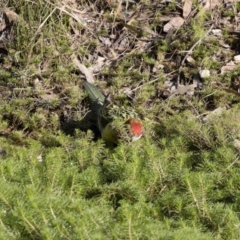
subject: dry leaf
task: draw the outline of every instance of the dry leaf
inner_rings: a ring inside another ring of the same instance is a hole
[[[176,17],[172,18],[166,25],[165,23],[163,30],[164,32],[168,32],[169,30],[173,28],[177,28],[183,25],[184,23],[184,19],[181,17]]]
[[[170,24],[172,24],[173,27],[179,27],[183,25],[184,23],[184,19],[181,17],[173,17],[175,18],[171,19]]]
[[[114,60],[118,59],[118,54],[111,48],[108,49],[110,50],[107,55],[109,59]]]
[[[173,92],[173,94],[178,94],[182,95],[185,94],[192,95],[194,94],[194,90],[197,86],[194,82],[193,84],[187,85],[183,85],[179,84],[177,90],[176,88]]]
[[[226,107],[219,107],[214,110],[208,113],[202,120],[205,122],[209,120],[210,118],[215,117],[221,115],[221,114],[225,109],[226,111]]]
[[[194,91],[197,86],[197,84],[195,83],[187,85],[178,84],[178,86],[177,87],[173,85],[174,84],[170,81],[165,81],[164,85],[168,88],[166,90],[170,92],[170,95],[177,95],[175,94],[184,95],[184,94],[193,95],[194,93]]]
[[[94,80],[93,75],[91,70],[84,65],[80,63],[80,62],[74,54],[71,57],[73,62],[76,67],[78,67],[81,72],[85,75],[86,79],[89,83],[94,83]]]
[[[17,14],[13,11],[9,10],[8,9],[5,13],[8,18],[8,19],[10,23],[14,21],[17,21],[19,18],[18,14]]]
[[[234,142],[234,146],[239,152],[240,150],[240,141],[237,139],[235,139]]]
[[[231,46],[230,45],[225,43],[224,41],[220,39],[219,42],[220,45],[225,48],[230,48]]]
[[[240,93],[239,92],[229,88],[224,87],[220,87],[221,90],[223,90],[228,93],[231,93],[239,97],[240,95]]]
[[[190,56],[189,56],[185,59],[190,63],[195,64],[197,62]]]
[[[100,41],[101,41],[105,46],[110,47],[112,44],[109,38],[105,37],[103,37],[99,36]]]
[[[89,68],[90,71],[95,73],[100,72],[103,67],[105,62],[105,58],[103,57],[98,56],[97,60],[96,60],[95,64],[90,67]]]
[[[16,21],[20,18],[19,17],[15,12],[8,10],[5,12],[1,12],[0,10],[0,32],[4,30],[9,24],[10,23],[14,21]]]
[[[186,19],[189,15],[191,12],[192,4],[192,0],[185,0],[183,7],[183,17]]]
[[[203,0],[202,4],[203,3],[204,4],[203,8],[206,10],[211,10],[215,8],[216,6],[221,4],[222,3],[218,0]]]
[[[223,74],[230,71],[233,71],[236,67],[235,63],[232,61],[230,61],[230,62],[226,64],[226,65],[221,68],[221,74]]]

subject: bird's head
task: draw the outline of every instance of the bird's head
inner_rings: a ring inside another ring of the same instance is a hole
[[[141,138],[143,131],[143,126],[140,120],[132,118],[131,118],[126,121],[116,120],[108,124],[105,128],[102,133],[102,137],[105,142],[110,143],[114,143],[116,144],[120,142],[118,141],[131,142],[136,141]]]
[[[143,131],[143,126],[141,121],[140,120],[131,118],[131,119],[128,120],[124,123],[129,126],[129,128],[130,134],[132,139],[130,140],[135,141],[136,141],[141,138]]]

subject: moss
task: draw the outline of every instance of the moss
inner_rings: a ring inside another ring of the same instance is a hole
[[[12,39],[0,46],[8,52],[4,56],[0,55],[0,81],[1,87],[0,116],[0,239],[190,239],[239,239],[239,153],[233,142],[240,137],[239,95],[231,88],[238,76],[238,69],[223,76],[215,73],[203,81],[203,89],[195,89],[195,95],[174,95],[169,98],[162,98],[160,92],[164,90],[166,80],[174,80],[181,69],[180,84],[191,84],[193,75],[201,68],[218,71],[224,63],[232,59],[236,52],[222,49],[216,37],[204,38],[209,26],[210,15],[194,0],[194,8],[198,12],[185,25],[169,34],[164,33],[162,17],[182,14],[178,3],[161,3],[154,1],[125,2],[121,5],[100,0],[78,2],[76,6],[66,5],[60,6],[52,1],[3,0],[3,6],[16,12],[20,18],[11,28]],[[140,140],[131,144],[122,142],[115,149],[109,149],[100,138],[96,125],[96,116],[92,116],[82,85],[84,77],[72,62],[72,54],[76,55],[80,63],[95,70],[94,75],[96,85],[100,86],[104,93],[114,93],[114,99],[120,106],[132,106],[144,121],[144,135]],[[237,51],[239,40],[225,29],[222,38]],[[234,16],[233,12],[219,7],[220,16]],[[219,107],[227,108],[219,115],[211,115],[211,111]],[[187,53],[195,60],[194,64],[182,62]],[[134,30],[125,27],[124,23],[130,24],[134,18]],[[104,61],[105,66],[98,71],[100,56]]]

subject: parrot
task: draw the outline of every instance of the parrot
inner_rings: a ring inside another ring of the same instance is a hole
[[[143,125],[135,112],[131,109],[113,104],[110,98],[110,95],[105,96],[100,89],[93,84],[86,81],[85,80],[83,85],[85,90],[88,94],[92,107],[93,112],[96,116],[97,126],[101,134],[101,136],[105,143],[112,145],[117,145],[121,141],[133,142],[141,138],[143,133]]]

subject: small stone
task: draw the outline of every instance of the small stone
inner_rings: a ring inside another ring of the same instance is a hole
[[[222,30],[220,29],[212,29],[212,31],[213,35],[220,36],[222,36]]]
[[[235,63],[240,63],[240,55],[236,55],[235,57],[234,55],[234,59]]]
[[[206,69],[202,70],[200,70],[199,73],[201,78],[206,78],[210,77],[210,71]]]

